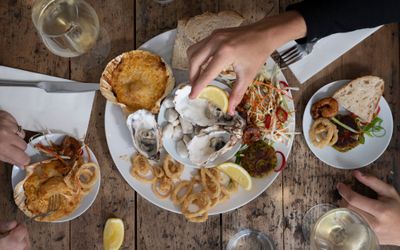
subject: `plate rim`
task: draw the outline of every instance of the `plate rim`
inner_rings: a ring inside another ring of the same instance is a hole
[[[324,85],[314,92],[314,93],[307,102],[306,106],[305,106],[302,118],[302,126],[303,136],[309,149],[317,159],[321,161],[330,167],[343,170],[351,170],[363,168],[368,166],[377,160],[381,157],[383,153],[385,153],[391,141],[393,134],[393,115],[389,104],[386,100],[382,94],[381,99],[389,108],[390,116],[391,119],[389,123],[392,128],[391,133],[389,139],[385,144],[384,149],[374,159],[367,162],[354,167],[343,167],[338,164],[332,164],[326,160],[320,158],[317,153],[316,154],[311,146],[311,142],[306,135],[304,131],[309,130],[305,128],[306,124],[305,124],[307,113],[311,117],[310,113],[311,105],[311,100],[313,100],[317,94],[325,88],[329,88],[331,86],[349,83],[352,80],[346,79],[342,79],[340,80],[336,80],[328,83]]]

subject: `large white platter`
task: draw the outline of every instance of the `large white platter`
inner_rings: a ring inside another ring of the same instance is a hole
[[[316,157],[328,165],[341,169],[354,169],[363,167],[369,165],[381,156],[389,144],[393,133],[393,120],[390,108],[386,100],[382,97],[379,103],[381,110],[378,116],[383,120],[382,126],[387,131],[383,137],[371,137],[365,136],[365,143],[347,152],[340,152],[331,147],[326,147],[322,149],[315,147],[311,142],[309,136],[309,130],[313,122],[310,111],[313,103],[325,97],[331,96],[340,88],[349,82],[349,80],[339,80],[326,85],[319,89],[310,99],[305,109],[303,117],[303,133],[306,141],[309,147]],[[341,108],[340,112],[345,112],[343,108]]]
[[[63,134],[48,134],[41,136],[37,137],[30,142],[25,152],[31,157],[31,162],[33,163],[41,161],[46,159],[49,157],[43,157],[38,150],[34,149],[34,145],[38,143],[42,143],[44,145],[48,145],[49,140],[50,141],[56,144],[61,144],[62,140],[67,135]],[[81,201],[79,205],[72,213],[57,220],[51,222],[66,222],[74,219],[78,217],[86,211],[92,205],[95,200],[100,188],[100,184],[101,174],[92,189]],[[16,166],[13,166],[12,173],[12,186],[14,190],[17,184],[25,178],[25,171],[20,168]],[[94,154],[89,147],[88,152],[85,150],[83,150],[83,158],[86,163],[89,159],[89,153],[90,155],[90,160],[95,163],[98,164],[97,160]]]
[[[125,124],[125,118],[120,108],[107,101],[105,113],[105,128],[107,141],[110,152],[115,164],[123,177],[131,187],[143,197],[152,203],[162,208],[176,213],[180,213],[179,208],[172,203],[169,199],[161,200],[153,193],[149,184],[142,183],[133,178],[129,172],[131,166],[130,157],[134,154],[135,150],[131,141],[128,129]],[[211,215],[223,213],[233,210],[246,204],[257,197],[269,187],[280,173],[275,173],[267,177],[260,179],[253,178],[253,187],[250,191],[246,191],[240,188],[238,192],[231,195],[231,198],[227,201],[214,207],[209,213]],[[176,33],[176,30],[170,30],[153,38],[140,47],[140,49],[148,50],[161,56],[166,62],[171,63],[172,51]],[[287,159],[293,142],[293,138],[287,145],[281,144],[274,144],[275,149],[284,153]],[[175,79],[177,84],[188,81],[187,72],[174,70]],[[191,175],[194,169],[186,166],[181,179],[190,179]],[[290,124],[290,131],[294,132],[295,122],[293,117]],[[280,80],[286,81],[282,73],[279,73],[277,77]],[[288,103],[289,109],[294,110],[293,101]],[[272,68],[273,62],[270,58],[267,63]]]

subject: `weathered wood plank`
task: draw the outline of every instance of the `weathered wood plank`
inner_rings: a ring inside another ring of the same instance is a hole
[[[135,192],[131,188],[123,179],[118,170],[115,166],[109,153],[105,135],[104,121],[105,100],[98,91],[95,98],[86,139],[86,141],[94,152],[100,165],[102,178],[101,183],[101,188],[95,202],[90,209],[78,218],[71,222],[71,249],[102,249],[102,236],[104,225],[107,219],[111,217],[117,217],[123,219],[125,223],[125,237],[123,249],[135,249]],[[110,52],[108,58],[102,62],[98,63],[93,61],[92,55],[88,54],[77,58],[71,59],[71,78],[75,80],[97,82],[99,79],[102,71],[109,60],[123,52],[133,49],[134,45],[134,2],[130,0],[118,1],[118,3],[107,1],[100,1],[90,0],[89,2],[95,9],[99,17],[101,27],[106,30],[110,39]]]
[[[137,249],[220,249],[220,216],[211,216],[206,223],[198,224],[187,222],[183,216],[175,214],[159,208],[137,195]],[[169,4],[165,5],[161,5],[153,1],[136,0],[136,45],[138,46],[158,34],[167,30],[176,28],[177,20],[186,16],[190,17],[201,13],[205,11],[211,11],[215,12],[217,9],[217,1],[192,1],[176,0]]]
[[[222,215],[222,246],[225,247],[232,236],[243,228],[250,228],[260,230],[270,237],[275,243],[278,249],[283,249],[282,241],[283,237],[282,225],[283,221],[282,200],[282,176],[279,176],[275,181],[262,195],[243,207],[232,212]],[[268,15],[275,15],[279,13],[279,1],[275,0],[243,1],[234,1],[220,0],[219,10],[235,10],[242,14],[245,18],[247,23],[251,23],[259,20]],[[288,167],[290,167],[292,163],[288,162]]]
[[[31,19],[31,11],[32,1],[1,1],[0,6],[0,45],[0,64],[3,65],[28,70],[60,77],[69,78],[69,60],[52,55],[46,48],[38,36]],[[29,221],[27,225],[29,231],[33,249],[69,249],[69,223],[54,224],[33,222]],[[3,186],[0,192],[0,212],[1,210],[0,219],[16,219],[19,221],[24,221],[26,217],[21,213],[15,205],[12,195],[11,178],[11,166],[5,167],[1,166],[0,171],[0,182]]]

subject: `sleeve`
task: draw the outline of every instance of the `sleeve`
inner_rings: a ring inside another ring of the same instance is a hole
[[[395,22],[400,22],[400,0],[382,0],[378,1],[374,0],[306,0],[302,2],[288,6],[287,10],[294,10],[299,12],[305,20],[307,27],[307,36],[299,42],[309,42],[335,33],[352,31],[357,29],[375,27],[384,24]]]

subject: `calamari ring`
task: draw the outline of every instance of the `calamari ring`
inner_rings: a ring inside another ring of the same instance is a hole
[[[169,197],[171,193],[174,188],[174,184],[173,184],[172,180],[165,176],[161,178],[159,178],[158,177],[156,181],[152,183],[151,187],[156,196],[161,199],[164,199]]]
[[[221,192],[219,197],[215,198],[212,198],[211,201],[210,208],[211,208],[220,203],[224,202],[230,198],[230,195],[228,191],[222,186],[221,188]]]
[[[335,132],[334,130],[333,136],[331,140],[328,145],[331,146],[333,146],[338,140],[338,130],[335,126]]]
[[[201,223],[207,221],[208,217],[208,212],[204,212],[204,213],[200,215],[195,217],[187,218],[188,221],[196,223]]]
[[[164,160],[163,163],[163,168],[166,175],[167,176],[172,179],[179,179],[184,169],[183,165],[173,160],[170,155],[167,155]]]
[[[235,181],[231,179],[231,180],[227,186],[223,188],[228,192],[231,193],[233,193],[238,191],[238,183]]]
[[[154,169],[150,164],[147,158],[139,154],[136,154],[132,159],[132,167],[130,171],[130,173],[133,177],[142,182],[147,183],[153,183],[157,178],[154,172]],[[151,179],[147,177],[146,176],[150,171],[152,175]]]
[[[157,178],[161,178],[165,176],[164,170],[160,167],[153,167],[153,172],[155,177]]]
[[[184,181],[179,182],[175,187],[171,195],[171,198],[174,204],[181,204],[192,191],[194,183],[191,181],[184,180]],[[179,192],[186,187],[186,191],[182,194],[184,195],[179,195]]]
[[[338,102],[333,98],[331,97],[327,97],[329,98],[324,98],[320,100],[313,104],[311,110],[311,114],[313,119],[317,119],[321,117],[326,118],[330,118],[336,116],[338,112],[339,108]]]
[[[201,222],[196,220],[200,219],[198,218],[204,219],[206,213],[207,218],[208,216],[208,210],[210,206],[211,202],[210,198],[206,192],[201,192],[197,193],[193,193],[186,197],[187,198],[183,201],[181,209],[182,213],[188,220],[192,221],[193,218],[193,222]],[[189,205],[192,204],[196,204],[198,207],[197,211],[190,211],[189,209]]]
[[[315,120],[311,127],[309,132],[310,134],[310,138],[313,145],[317,147],[322,148],[329,145],[334,138],[334,134],[338,133],[336,126],[326,118],[320,118],[316,120]]]
[[[205,190],[210,196],[212,198],[216,198],[220,196],[221,190],[221,186],[219,180],[220,179],[216,177],[216,172],[206,168],[201,168],[200,171],[201,181],[203,186]]]

